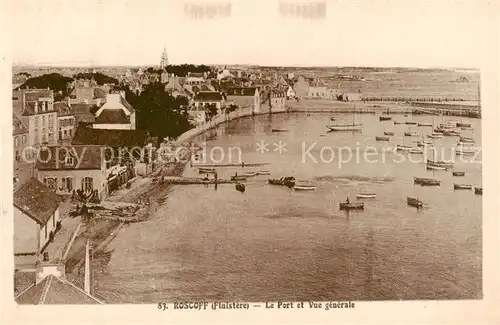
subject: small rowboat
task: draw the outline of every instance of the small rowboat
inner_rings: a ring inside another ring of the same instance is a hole
[[[410,125],[415,125],[418,123],[414,121],[406,121],[405,124]]]
[[[432,123],[418,123],[417,126],[419,126],[432,127]]]
[[[472,189],[472,185],[466,184],[454,184],[454,190],[470,190]]]
[[[203,173],[207,174],[208,173],[215,173],[215,169],[213,168],[199,168],[199,173]]]
[[[246,177],[241,175],[237,175],[239,176],[231,176],[230,180],[233,181],[241,181],[246,180]]]
[[[418,208],[422,208],[423,206],[423,202],[417,198],[409,197],[407,197],[407,203],[410,207],[411,206]]]
[[[410,147],[412,146],[399,145],[396,146],[396,151],[409,151],[414,148]]]
[[[411,154],[423,154],[423,150],[418,148],[413,148],[408,152]]]
[[[483,188],[481,187],[475,187],[474,190],[475,194],[480,195],[484,194],[483,193]]]
[[[379,121],[388,121],[392,119],[392,117],[390,116],[379,116]]]
[[[429,135],[426,136],[430,138],[435,138],[435,139],[439,138],[443,138],[443,135],[440,133],[433,133]]]
[[[243,173],[242,172],[241,177],[245,177],[245,178],[249,177],[253,177],[257,175],[257,172],[245,172],[247,173]]]
[[[429,180],[424,180],[419,183],[419,185],[424,186],[440,186],[440,181],[435,179],[427,179]]]
[[[465,143],[473,143],[476,141],[473,138],[464,136],[460,136],[459,141]]]
[[[314,190],[317,188],[314,185],[306,182],[299,182],[298,184],[296,183],[294,187],[295,190]]]
[[[340,210],[360,210],[364,209],[364,203],[362,202],[352,202],[346,203],[348,202],[341,202],[343,203],[339,203],[339,206]]]
[[[419,184],[419,185],[424,182],[435,181],[435,179],[431,178],[415,177],[414,178],[414,184]]]
[[[354,124],[336,125],[328,125],[326,126],[330,132],[337,131],[361,131],[362,129],[362,123],[358,123],[360,124]]]
[[[376,196],[376,194],[374,193],[361,193],[356,195],[356,196],[359,200],[360,199],[375,198]]]
[[[475,150],[459,149],[456,150],[456,155],[463,156],[473,156],[476,152]]]
[[[288,132],[288,130],[286,129],[273,129],[270,131],[275,132]]]
[[[455,126],[460,127],[471,127],[471,124],[469,123],[464,123],[460,122],[455,124],[457,125]]]
[[[376,136],[376,141],[390,141],[390,137],[386,136]]]
[[[245,185],[240,183],[237,183],[235,186],[236,190],[242,193],[245,192]]]
[[[434,131],[436,133],[443,133],[445,130],[441,128],[437,127],[439,128],[435,128]]]
[[[437,165],[431,165],[427,164],[426,167],[429,170],[448,170],[448,167],[441,166]]]
[[[428,165],[439,166],[445,167],[447,168],[451,168],[453,167],[453,163],[444,161],[436,161],[429,159],[428,158],[427,163]]]
[[[460,136],[460,133],[456,131],[443,131],[443,135],[446,136]]]
[[[405,122],[398,121],[394,121],[394,124],[405,124]]]
[[[472,131],[474,129],[471,127],[461,127],[461,131],[462,130]]]
[[[433,143],[428,141],[417,141],[417,147],[433,146]]]
[[[260,175],[269,175],[271,174],[270,171],[259,171],[255,174]]]
[[[287,187],[291,188],[295,186],[295,178],[293,177],[283,177],[279,179],[270,179],[268,180],[268,184],[273,185],[287,186]]]
[[[384,135],[389,136],[394,136],[395,133],[391,131],[384,131]]]
[[[453,174],[451,175],[456,176],[465,176],[465,172],[461,172],[455,171],[451,173]]]
[[[413,132],[404,132],[404,136],[411,136],[409,137],[417,136],[417,133]]]

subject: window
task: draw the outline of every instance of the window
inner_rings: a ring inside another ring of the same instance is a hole
[[[62,185],[63,191],[71,192],[73,189],[72,182],[72,178],[70,177],[63,177],[62,180]]]
[[[48,123],[49,127],[53,127],[54,123],[53,117],[51,116],[49,116],[48,119]]]
[[[57,178],[47,177],[43,179],[46,186],[50,189],[55,191],[57,188]]]
[[[82,180],[82,188],[84,192],[88,192],[93,190],[93,179],[90,177],[84,177]]]
[[[40,123],[40,116],[36,116],[35,119],[35,127],[38,127]]]
[[[72,129],[68,129],[70,130],[68,131],[69,133],[70,138],[72,135]]]
[[[15,147],[19,147],[19,137],[15,137],[14,143],[15,141]]]
[[[70,156],[66,156],[68,157],[65,157],[65,164],[68,165],[72,166],[74,163],[74,158]]]
[[[42,116],[42,125],[45,126],[46,122],[46,116],[44,116],[46,115]]]
[[[27,137],[28,136],[24,135],[22,137],[22,143],[25,144],[27,143]]]

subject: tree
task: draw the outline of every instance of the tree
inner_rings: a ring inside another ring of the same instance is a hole
[[[176,98],[170,95],[162,84],[157,82],[148,84],[138,97],[129,91],[125,91],[127,101],[137,110],[137,125],[138,129],[148,131],[151,136],[166,137],[177,137],[191,128],[192,126],[189,121],[189,117],[186,109],[188,102],[186,98],[180,96]]]
[[[208,74],[211,70],[211,68],[205,65],[181,64],[183,65],[170,65],[165,68],[166,72],[171,73],[172,73],[178,76],[183,77],[187,76],[189,72],[194,73],[202,73],[207,72]]]
[[[237,108],[238,110],[238,106],[234,104],[232,104],[227,107],[226,108],[226,113],[230,113],[236,110]]]
[[[218,110],[215,103],[214,105],[213,103],[207,106],[206,116],[207,120],[211,120],[213,117],[217,115],[218,111]]]
[[[68,96],[71,91],[69,85],[73,80],[72,78],[63,76],[57,73],[49,73],[51,74],[46,74],[36,77],[29,78],[27,81],[22,84],[19,88],[24,89],[29,88],[42,89],[46,89],[48,88],[52,90],[57,94],[63,97]]]
[[[86,80],[90,80],[92,79],[96,81],[98,85],[111,84],[119,85],[119,81],[117,79],[101,73],[97,72],[98,73],[79,73],[74,75],[73,77],[75,80],[82,79]]]

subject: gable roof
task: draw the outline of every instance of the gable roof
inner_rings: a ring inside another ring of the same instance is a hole
[[[24,99],[26,102],[39,100],[41,98],[53,98],[53,91],[49,89],[32,89],[34,90],[28,89],[30,90],[23,90],[24,94]]]
[[[40,283],[32,285],[15,297],[15,301],[20,304],[30,304],[34,305],[47,304],[104,304],[104,302],[87,293],[69,281],[63,278],[59,278],[49,274],[47,277],[43,279]]]
[[[13,126],[12,135],[17,135],[29,133],[27,128],[18,116],[14,113],[13,114]]]
[[[147,131],[137,130],[122,130],[100,129],[95,129],[82,126],[78,126],[75,132],[72,142],[73,145],[105,145],[117,147],[127,147],[142,146],[146,145],[149,138]]]
[[[230,87],[232,88],[228,88],[227,93],[228,96],[254,96],[256,91],[257,87]]]
[[[48,113],[55,112],[54,106],[52,110],[41,111],[41,106],[37,104],[39,103],[36,101],[32,101],[30,102],[26,102],[25,105],[24,110],[22,114],[23,116],[27,116],[36,115],[35,110],[35,106],[38,105],[38,113],[36,114],[43,114]]]
[[[128,124],[130,123],[130,119],[125,113],[123,110],[109,109],[103,109],[100,114],[100,115],[95,118],[95,122],[93,123],[100,124]]]
[[[77,122],[91,122],[91,123],[95,121],[95,118],[91,111],[91,109],[96,107],[95,105],[82,103],[77,103],[79,104],[71,104],[70,108],[74,115]]]
[[[200,91],[202,92],[198,92],[194,98],[195,101],[212,101],[217,102],[222,100],[223,98],[222,94],[220,92],[212,91]]]
[[[51,146],[40,150],[39,155],[39,159],[37,159],[35,167],[39,170],[78,170],[101,169],[101,146]],[[73,163],[70,165],[66,164],[66,157],[73,157]]]
[[[14,197],[13,202],[15,207],[27,214],[39,224],[44,225],[59,206],[62,200],[61,196],[58,195],[52,190],[36,179],[32,177],[30,180],[20,186],[14,193]]]

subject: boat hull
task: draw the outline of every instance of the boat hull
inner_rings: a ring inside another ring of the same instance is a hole
[[[378,136],[376,137],[376,141],[390,141],[390,137],[384,136],[386,137]]]
[[[454,184],[454,190],[471,190],[472,188],[472,186],[471,185],[463,184]]]
[[[452,175],[458,177],[465,176],[465,172],[452,172]]]
[[[210,174],[211,172],[211,174],[215,173],[215,169],[207,168],[199,168],[199,173],[203,173],[208,174],[206,173]]]
[[[345,202],[343,203],[339,203],[339,206],[340,210],[363,210],[364,208],[364,203],[349,203]]]
[[[423,202],[415,198],[409,197],[407,197],[407,203],[410,207],[411,206],[418,208],[422,208],[423,206]]]
[[[394,136],[395,133],[393,132],[384,132],[384,135],[389,136]]]
[[[315,186],[303,185],[295,185],[294,188],[294,190],[299,191],[307,191],[316,190],[316,187]]]
[[[376,194],[358,194],[355,196],[359,199],[363,199],[376,198]]]
[[[357,124],[353,125],[327,125],[328,130],[332,132],[339,131],[361,131],[362,129],[362,124]]]

